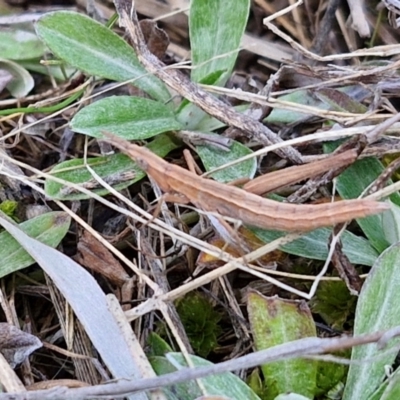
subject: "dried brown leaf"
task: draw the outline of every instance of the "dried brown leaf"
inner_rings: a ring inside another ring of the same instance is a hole
[[[34,351],[42,346],[41,341],[35,336],[25,332],[10,324],[6,323],[0,323],[0,351],[8,362],[12,368],[14,368],[21,363]]]

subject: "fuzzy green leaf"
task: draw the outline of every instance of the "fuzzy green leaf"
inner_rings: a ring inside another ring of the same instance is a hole
[[[248,302],[247,306],[251,328],[257,350],[264,350],[288,342],[306,337],[316,336],[316,331],[311,313],[304,301],[296,301],[281,299],[277,297],[266,297],[252,290],[247,296]],[[272,400],[281,393],[294,392],[312,398],[316,389],[317,364],[313,361],[299,358],[269,363],[261,366],[264,376],[267,392],[266,400]]]
[[[78,13],[67,11],[57,11],[48,13],[37,21],[36,30],[38,35],[56,56],[73,66],[89,74],[106,78],[116,81],[125,81],[135,79],[132,84],[145,91],[155,99],[165,102],[169,100],[170,94],[164,85],[158,78],[148,74],[139,62],[132,48],[120,37],[104,26],[90,18]]]
[[[18,98],[24,97],[33,89],[34,85],[34,81],[32,77],[29,72],[18,64],[12,61],[0,58],[0,70],[4,70],[10,73],[14,77],[6,86],[9,91],[13,97]]]
[[[145,353],[149,356],[153,356],[154,357],[159,356],[161,357],[165,355],[165,354],[173,351],[169,344],[156,333],[154,332],[150,332],[148,337],[147,340],[148,351]]]
[[[366,108],[363,104],[359,102],[357,95],[354,92],[354,86],[347,86],[349,87],[344,87],[339,90],[335,89],[322,89],[314,91],[310,90],[297,90],[292,93],[278,97],[279,100],[286,103],[292,103],[315,108],[321,110],[325,110],[346,111],[358,113],[366,112]],[[314,115],[284,108],[275,107],[265,120],[270,123],[288,124],[298,122],[306,119]]]
[[[209,171],[213,169],[252,153],[252,151],[247,147],[238,142],[234,141],[228,152],[226,151],[209,146],[197,146],[196,149],[207,171]],[[231,167],[225,168],[210,175],[212,178],[220,182],[230,182],[242,178],[253,178],[256,172],[257,166],[256,158],[253,158],[242,162]]]
[[[197,379],[204,385],[207,395],[212,396],[223,396],[233,400],[259,400],[259,398],[241,379],[232,373],[228,372],[220,374],[207,376],[208,377]],[[177,368],[187,367],[187,363],[181,353],[169,353],[167,356],[168,361]],[[189,355],[194,367],[212,366],[212,363],[197,356]],[[180,399],[190,400],[197,397],[186,396]],[[190,384],[190,381],[184,385]]]
[[[70,124],[72,130],[91,136],[99,138],[103,137],[101,131],[107,131],[117,135],[127,140],[140,140],[149,138],[163,132],[182,129],[182,125],[176,120],[173,112],[161,103],[150,99],[128,96],[112,96],[97,101],[81,110],[75,115]]]
[[[359,197],[364,190],[376,179],[383,170],[382,164],[374,157],[359,160],[343,172],[337,179],[337,189],[340,195],[346,199],[353,199]],[[383,222],[384,220],[382,214],[379,214],[356,220],[371,244],[380,253],[384,250],[391,244],[386,235],[386,230]],[[400,204],[400,195],[394,194],[389,197],[395,204]],[[334,143],[324,144],[324,148],[333,151],[337,144]]]
[[[64,237],[68,230],[70,225],[70,218],[65,212],[49,212],[24,222],[19,225],[20,229],[30,236],[52,247],[56,247]],[[1,262],[0,273],[0,278],[14,272],[32,265],[35,261],[8,232],[4,231],[0,233],[0,258]]]
[[[131,158],[124,154],[119,153],[108,156],[92,158],[87,159],[87,162],[98,175],[117,190],[121,190],[142,179],[146,175],[136,164]],[[83,159],[73,159],[60,163],[48,173],[56,177],[72,183],[81,185],[86,188],[101,196],[108,194],[108,190],[97,184],[90,172],[86,167]],[[91,197],[84,193],[70,189],[62,184],[46,178],[45,187],[46,194],[51,198],[65,200],[79,200]],[[177,148],[177,144],[167,135],[158,135],[147,147],[161,157],[165,157],[169,152]],[[134,176],[130,178],[123,178],[128,172],[132,172]]]
[[[328,253],[328,246],[329,240],[332,230],[328,228],[321,228],[308,233],[303,236],[299,239],[292,242],[281,247],[281,249],[287,253],[313,259],[322,260],[326,260]],[[345,230],[341,237],[344,252],[352,263],[357,264],[372,266],[379,254],[366,239],[357,236]],[[251,230],[263,241],[267,243],[276,239],[284,235],[283,233],[274,231],[260,229],[251,227]]]
[[[34,33],[18,28],[7,28],[3,27],[0,31],[0,53],[3,58],[14,60],[24,60],[32,58],[39,58],[45,53],[45,47],[43,44]]]
[[[400,243],[397,243],[382,253],[371,270],[364,284],[358,300],[354,329],[354,336],[386,330],[400,325],[400,315],[398,311],[398,305],[400,301],[400,276],[398,272],[398,267],[400,263]],[[385,374],[385,365],[391,365],[395,360],[397,351],[387,351],[392,347],[399,344],[399,339],[390,342],[384,350],[379,350],[375,343],[353,348],[350,367],[347,379],[343,400],[352,400],[367,399],[379,386]]]
[[[250,0],[236,0],[228,6],[225,0],[192,0],[190,9],[189,24],[192,55],[192,61],[194,68],[191,75],[192,80],[199,82],[204,78],[217,71],[224,71],[224,73],[218,81],[217,85],[224,85],[227,80],[230,76],[236,60],[239,47],[246,25],[248,19],[250,4]]]

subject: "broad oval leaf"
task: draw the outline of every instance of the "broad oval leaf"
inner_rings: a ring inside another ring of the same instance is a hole
[[[397,309],[400,302],[400,276],[398,272],[398,267],[400,263],[400,243],[397,243],[382,253],[371,270],[361,291],[357,304],[354,331],[354,336],[386,330],[400,325],[400,314]],[[395,360],[397,351],[387,351],[395,345],[398,346],[399,339],[390,342],[384,350],[379,350],[375,343],[353,348],[350,366],[344,393],[343,400],[351,400],[368,399],[380,385],[385,374],[385,365],[391,365]]]
[[[305,301],[287,300],[276,297],[266,297],[255,291],[249,291],[247,298],[247,307],[251,329],[254,338],[256,350],[264,350],[288,342],[306,337],[316,336],[316,328],[311,313]],[[317,365],[315,361],[298,358],[273,362],[261,366],[265,380],[266,390],[265,400],[273,400],[281,393],[294,392],[312,398],[316,389]]]
[[[336,186],[338,191],[343,198],[357,198],[363,191],[366,188],[379,176],[378,170],[383,170],[379,160],[372,158],[359,160],[347,169],[338,177]],[[366,236],[374,247],[380,252],[386,249],[390,244],[389,240],[387,240],[382,221],[382,215],[375,215],[357,220],[358,223]]]
[[[128,96],[112,96],[97,101],[81,110],[75,115],[70,124],[72,130],[91,136],[99,138],[103,137],[100,131],[107,131],[115,134],[127,140],[139,140],[149,138],[164,132],[182,129],[182,125],[177,121],[174,114],[171,110],[161,103],[150,99]]]
[[[150,332],[147,339],[147,346],[148,350],[146,352],[149,357],[154,356],[154,357],[158,356],[163,357],[165,354],[173,351],[169,344],[156,333],[154,332]]]
[[[192,69],[191,77],[194,81],[199,82],[206,77],[217,71],[225,71],[216,84],[223,86],[230,76],[235,63],[243,34],[247,23],[250,6],[250,0],[237,0],[228,6],[226,0],[192,0],[190,10],[189,23],[192,58],[194,69]]]
[[[87,163],[99,176],[116,190],[121,190],[142,179],[146,174],[137,167],[133,160],[123,154],[114,154],[109,156],[90,158],[86,160],[80,158],[65,161],[55,166],[49,173],[55,177],[79,185],[83,188],[92,191],[98,195],[103,196],[109,193],[92,175],[86,167]],[[51,178],[46,178],[45,185],[45,189],[46,195],[53,199],[66,200],[80,200],[90,198],[88,194],[80,192],[79,190],[52,180]]]
[[[131,158],[124,154],[114,154],[109,156],[91,158],[87,159],[87,164],[104,180],[116,190],[121,190],[127,187],[143,178],[145,174],[136,164]],[[108,194],[110,192],[100,185],[95,179],[85,165],[84,159],[73,159],[61,163],[56,166],[48,173],[56,177],[81,186],[101,196]],[[53,199],[70,200],[80,200],[89,198],[90,196],[71,187],[57,182],[46,177],[45,186],[46,195]],[[177,148],[177,144],[167,135],[159,135],[150,143],[146,146],[160,157],[165,157],[169,152]]]
[[[38,20],[36,27],[37,34],[41,38],[54,54],[71,65],[89,74],[106,78],[117,81],[127,81],[135,78],[133,84],[148,93],[154,98],[164,102],[169,100],[170,94],[162,82],[157,78],[148,74],[139,62],[132,48],[120,37],[104,26],[90,18],[74,12],[66,11],[58,11],[47,14]]]
[[[207,395],[214,396],[224,396],[232,400],[260,400],[258,396],[237,376],[229,372],[198,378],[197,381],[201,381],[204,388],[205,388]],[[181,353],[167,353],[166,358],[173,366],[174,370],[183,368],[188,366],[185,359]],[[187,396],[179,397],[181,399],[190,400],[196,398],[195,393],[199,390],[196,382],[192,381],[190,381],[177,385],[182,389],[186,389]],[[202,367],[214,365],[210,362],[195,355],[189,355],[194,367]],[[169,366],[166,363],[157,370],[157,374],[172,372]]]
[[[312,259],[322,260],[326,260],[328,253],[328,246],[329,240],[332,230],[328,228],[321,228],[306,234],[299,239],[281,247],[282,250],[290,254],[296,255]],[[368,241],[345,230],[341,237],[344,252],[352,263],[363,265],[372,266],[376,260],[379,254]],[[284,235],[283,233],[274,231],[260,229],[251,227],[256,236],[266,243],[274,240]]]
[[[69,228],[71,219],[65,212],[50,212],[36,217],[19,224],[19,228],[31,237],[36,239],[50,246],[55,247],[61,242]],[[7,231],[0,232],[0,258],[1,262],[0,273],[0,278],[14,272],[32,265],[35,261]]]
[[[234,141],[228,151],[209,146],[198,146],[196,147],[198,154],[202,161],[206,170],[209,171],[252,153],[252,151],[247,147],[238,142]],[[255,158],[244,161],[235,165],[210,174],[212,178],[220,182],[229,182],[243,178],[253,178],[256,172],[257,166],[257,162]]]
[[[37,58],[41,57],[45,51],[45,47],[43,44],[35,34],[25,30],[12,28],[3,28],[0,31],[0,53],[3,58],[14,60],[23,60]]]

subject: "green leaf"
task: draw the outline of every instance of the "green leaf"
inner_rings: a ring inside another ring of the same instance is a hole
[[[207,114],[200,109],[192,103],[184,103],[176,112],[176,117],[179,122],[188,130],[204,132],[211,132],[218,129],[222,128],[226,126],[226,124]],[[242,112],[249,108],[249,104],[243,104],[238,106],[232,107],[238,112]]]
[[[400,241],[400,207],[392,203],[391,204],[391,212],[386,212],[382,214],[382,226],[385,233],[385,237],[391,245]]]
[[[0,70],[5,70],[9,72],[14,78],[6,86],[9,91],[13,97],[18,98],[24,97],[33,89],[34,85],[34,81],[32,77],[28,71],[15,62],[0,58]]]
[[[117,190],[121,190],[140,180],[145,177],[145,173],[141,170],[131,158],[124,154],[114,154],[110,156],[91,158],[87,159],[87,162],[98,175]],[[74,159],[60,163],[48,173],[56,177],[72,183],[79,184],[88,189],[101,196],[108,194],[108,190],[102,187],[94,188],[93,185],[97,183],[85,165],[84,159]],[[77,191],[73,191],[62,184],[46,178],[45,185],[45,189],[46,195],[52,198],[64,200],[77,200],[86,199],[91,196]],[[161,157],[165,157],[168,153],[178,147],[176,143],[167,135],[158,135],[147,147]],[[121,179],[129,172],[135,174],[133,178],[125,180]]]
[[[50,246],[55,247],[61,242],[68,230],[70,225],[70,218],[65,212],[49,212],[24,222],[19,225],[20,229],[30,236]],[[32,265],[35,261],[7,231],[0,232],[0,258],[1,262],[0,271],[0,278],[14,272]]]
[[[262,399],[266,398],[267,389],[264,385],[263,381],[260,375],[261,373],[260,369],[259,368],[255,368],[250,374],[247,379],[247,383],[252,390]]]
[[[196,146],[197,152],[203,163],[206,170],[208,171],[236,160],[253,152],[247,147],[238,142],[234,141],[228,152],[226,151],[209,146]],[[253,178],[257,169],[257,163],[256,158],[252,158],[252,159],[244,161],[231,167],[225,168],[210,175],[213,179],[224,183],[243,178]]]
[[[306,90],[297,90],[292,93],[278,97],[279,100],[288,103],[292,103],[316,108],[320,110],[328,110],[343,111],[343,110],[351,112],[362,113],[366,111],[366,109],[364,105],[358,101],[357,96],[354,95],[352,85],[339,90],[335,89],[319,89],[318,91]],[[290,110],[283,108],[275,107],[264,121],[271,123],[288,124],[298,122],[314,115],[302,112]]]
[[[381,400],[381,398],[388,385],[388,380],[386,379],[385,381],[381,383],[381,384],[378,388],[372,395],[368,397],[368,400]]]
[[[299,239],[281,247],[281,249],[287,253],[313,259],[322,260],[326,260],[328,253],[328,246],[329,240],[332,230],[328,228],[321,228],[308,233]],[[363,265],[372,266],[379,254],[366,239],[357,236],[345,230],[341,237],[344,252],[352,263]],[[251,227],[251,229],[257,237],[266,243],[270,242],[284,235],[283,233]]]
[[[229,372],[216,375],[212,375],[198,379],[205,387],[207,395],[212,396],[224,396],[232,400],[259,400],[259,398],[241,379],[232,373]],[[179,368],[188,366],[184,358],[181,353],[167,353],[167,359],[175,366]],[[194,367],[210,366],[212,363],[197,356],[189,355]],[[196,397],[184,396],[179,400],[188,399],[192,399]],[[193,380],[188,382],[183,385],[194,384]],[[187,393],[191,393],[188,390]]]
[[[370,157],[360,160],[355,163],[344,171],[337,179],[337,189],[340,195],[346,199],[351,199],[359,197],[364,190],[376,179],[383,170],[382,164],[375,158]],[[380,253],[384,250],[391,244],[386,236],[382,214],[356,220],[364,233],[376,250]],[[400,204],[400,197],[397,193],[389,197],[395,204]],[[337,143],[324,144],[324,148],[330,151],[337,147]]]
[[[3,58],[11,60],[20,60],[32,58],[39,58],[45,53],[45,47],[35,34],[19,28],[9,28],[3,27],[0,31],[0,53]]]
[[[120,37],[99,23],[83,15],[74,12],[64,11],[49,12],[36,23],[36,30],[38,35],[56,56],[73,66],[89,74],[117,81],[125,81],[140,77],[133,84],[146,92],[154,98],[166,103],[170,98],[170,94],[164,85],[158,78],[148,74],[139,62],[132,48]]]
[[[277,97],[281,101],[297,104],[311,106],[323,110],[329,109],[328,105],[320,100],[315,98],[310,91],[304,90],[296,90],[295,92],[285,95]],[[273,108],[272,112],[263,120],[269,123],[289,124],[302,120],[311,116],[313,114],[309,114],[277,107],[278,108]]]
[[[128,96],[111,96],[95,102],[88,106],[83,108],[75,115],[70,124],[72,130],[91,136],[99,138],[103,137],[100,131],[106,131],[111,132],[127,140],[140,140],[152,137],[163,132],[182,129],[182,125],[177,121],[173,112],[160,102],[144,98]]]
[[[400,314],[397,309],[400,302],[400,276],[398,272],[398,267],[400,263],[400,243],[397,243],[382,253],[371,270],[362,288],[357,305],[354,329],[354,336],[386,330],[400,325]],[[398,347],[399,339],[390,342],[385,349],[379,350],[375,343],[353,348],[350,367],[347,379],[343,400],[352,400],[367,399],[380,385],[385,374],[385,365],[391,365],[395,360],[397,351],[387,351],[396,344]]]
[[[191,400],[199,398],[202,394],[202,393],[196,381],[186,381],[186,382],[169,386],[161,389],[166,396],[168,400]],[[174,372],[177,370],[165,357],[157,356],[151,356],[149,360],[153,369],[158,376]]]
[[[220,396],[228,398],[232,400],[259,400],[259,398],[244,382],[235,375],[231,373],[222,373],[222,374],[207,376],[207,377],[176,384],[163,388],[163,392],[166,394],[168,399],[192,400],[206,394],[201,392],[197,382],[201,382],[208,396]],[[180,353],[168,353],[167,358],[161,357],[151,357],[150,361],[155,372],[159,375],[170,373],[187,366],[185,359]],[[211,366],[212,363],[197,356],[189,355],[191,361],[195,367]]]
[[[266,297],[254,291],[250,291],[247,296],[248,302],[247,306],[251,328],[257,350],[263,350],[298,339],[316,336],[316,328],[309,309],[304,301],[296,301],[281,299],[277,297]],[[267,392],[266,400],[272,400],[281,393],[294,392],[304,396],[313,398],[316,388],[317,365],[315,361],[298,358],[268,363],[261,366],[264,376]]]
[[[167,342],[162,339],[158,334],[154,332],[150,332],[148,337],[147,340],[147,347],[150,349],[145,353],[149,356],[164,356],[166,353],[174,351],[172,349]]]
[[[124,154],[114,154],[109,156],[90,158],[87,159],[87,164],[104,180],[116,190],[121,190],[142,179],[146,174],[137,167],[133,160]],[[49,173],[51,175],[69,182],[80,185],[84,188],[90,190],[98,195],[103,196],[110,192],[98,183],[86,167],[84,159],[71,159],[63,162],[55,166]],[[66,185],[54,181],[50,178],[46,178],[45,185],[45,189],[46,195],[53,199],[66,200],[80,200],[89,198],[90,196]],[[130,171],[133,174],[127,175]]]
[[[377,159],[373,158],[359,160],[342,173],[337,180],[337,189],[341,196],[346,199],[353,198],[357,198],[378,176],[378,170],[381,170],[381,164]],[[380,252],[386,249],[390,244],[386,237],[383,227],[382,219],[382,215],[376,215],[357,220],[358,223],[371,244]]]
[[[199,82],[204,78],[217,71],[225,70],[224,75],[218,80],[218,85],[224,85],[227,80],[231,75],[237,56],[237,52],[245,29],[249,14],[250,0],[235,0],[234,4],[227,6],[226,0],[192,0],[190,10],[189,25],[193,67],[191,77],[194,81]],[[224,55],[221,57],[216,57],[220,55]]]

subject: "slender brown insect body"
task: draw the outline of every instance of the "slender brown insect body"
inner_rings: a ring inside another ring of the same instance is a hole
[[[298,205],[273,201],[247,192],[241,189],[208,179],[200,177],[180,167],[167,162],[147,149],[110,134],[105,133],[109,142],[134,159],[143,170],[155,180],[164,192],[183,195],[181,203],[190,202],[204,211],[217,212],[221,215],[240,220],[245,224],[261,228],[292,232],[301,231],[309,231],[321,227],[335,225],[349,220],[383,212],[389,208],[388,204],[369,200],[346,200],[332,203],[312,205]]]

